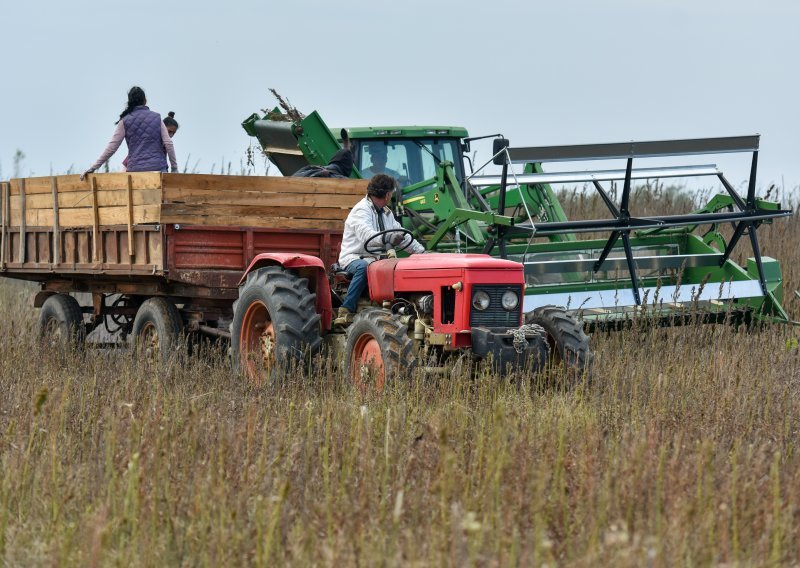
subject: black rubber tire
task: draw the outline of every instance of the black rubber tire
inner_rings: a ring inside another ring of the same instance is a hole
[[[553,368],[562,364],[571,383],[584,378],[588,381],[591,377],[593,357],[589,343],[589,338],[584,331],[582,324],[567,312],[564,308],[552,305],[547,305],[536,308],[526,314],[526,324],[537,324],[543,327],[547,334],[547,339],[550,349],[550,364]]]
[[[345,356],[345,375],[355,386],[364,390],[364,385],[358,384],[352,379],[354,368],[354,350],[360,337],[365,336],[370,336],[376,340],[379,345],[384,367],[384,382],[376,392],[382,391],[388,383],[396,379],[406,379],[410,378],[418,364],[413,340],[408,336],[408,326],[400,322],[398,317],[386,310],[375,308],[368,308],[358,312],[355,316],[352,324],[346,329]]]
[[[85,328],[83,324],[83,314],[80,306],[75,298],[66,294],[56,294],[47,298],[40,310],[38,326],[40,337],[53,345],[66,346],[70,344],[82,344],[85,338]]]
[[[170,299],[163,297],[151,297],[141,304],[136,313],[130,338],[134,348],[141,351],[143,355],[155,361],[166,363],[182,344],[183,321],[179,312],[174,303]]]
[[[269,266],[255,270],[247,275],[246,282],[239,288],[239,297],[233,304],[234,317],[231,326],[231,349],[233,366],[237,372],[247,374],[242,362],[242,357],[253,352],[253,344],[243,349],[245,338],[242,334],[244,318],[253,305],[259,303],[264,305],[275,334],[275,363],[264,377],[247,377],[254,383],[261,384],[263,380],[278,376],[292,366],[301,364],[309,357],[317,353],[322,343],[320,332],[321,317],[316,311],[316,295],[309,290],[307,278],[302,278],[279,266]]]

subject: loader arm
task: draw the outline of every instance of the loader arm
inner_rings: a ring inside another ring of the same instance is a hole
[[[450,232],[454,233],[450,236],[456,239],[454,234],[456,230],[467,240],[467,246],[478,248],[482,247],[486,241],[485,224],[492,222],[496,215],[475,211],[456,178],[452,161],[438,161],[437,166],[436,177],[404,188],[398,202],[402,212],[411,213],[405,215],[404,224],[419,237],[434,232],[434,237],[426,243],[429,250],[434,250]]]
[[[241,124],[248,134],[257,138],[265,154],[278,168],[283,175],[290,176],[303,167],[309,165],[325,165],[342,146],[316,110],[299,121],[293,122],[278,109],[274,109],[265,119],[256,114],[251,115]],[[361,178],[360,174],[354,166],[351,178]]]

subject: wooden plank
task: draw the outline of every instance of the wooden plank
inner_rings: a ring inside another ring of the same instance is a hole
[[[91,208],[91,188],[84,192],[75,192],[63,193],[59,184],[58,204],[61,209],[84,207]],[[112,190],[97,190],[98,207],[121,206],[126,206],[128,201],[127,194],[128,190],[127,185],[123,188]],[[135,205],[158,204],[161,199],[161,191],[157,189],[133,189],[133,201]],[[53,205],[52,196],[45,194],[27,195],[27,209],[51,209]],[[53,178],[57,181],[58,177]]]
[[[94,222],[94,208],[89,208],[59,209],[59,223],[62,231],[68,228],[83,228],[92,229]],[[127,206],[103,207],[98,209],[99,226],[104,227],[111,225],[118,225],[127,226],[129,216]],[[133,205],[133,212],[134,225],[155,223],[159,223],[161,218],[159,205]],[[28,226],[43,227],[53,227],[53,210],[38,209],[27,213],[26,217]],[[19,216],[12,215],[12,220],[18,220]]]
[[[93,230],[92,238],[93,254],[93,258],[97,263],[100,260],[99,255],[98,243],[99,237],[99,227],[100,223],[99,216],[99,208],[97,202],[97,180],[95,176],[92,176],[91,186],[92,190],[92,202],[93,222],[92,226]]]
[[[9,214],[9,227],[18,227],[20,223],[20,203],[21,199],[19,195],[9,194],[8,205],[7,203]]]
[[[284,217],[274,218],[268,218],[257,216],[215,216],[211,217],[199,215],[186,215],[172,215],[167,218],[161,218],[164,224],[176,223],[181,225],[216,226],[250,227],[261,228],[300,229],[310,230],[315,229],[322,229],[343,231],[343,222],[336,220],[290,219]]]
[[[81,182],[79,175],[65,175],[57,176],[60,193],[81,192],[90,192],[92,180],[96,180],[97,189],[101,191],[108,190],[124,190],[127,185],[127,175],[133,175],[133,189],[161,189],[161,172],[121,172],[121,173],[91,174]],[[39,177],[26,178],[26,193],[29,195],[50,193],[51,176]],[[19,179],[12,179],[11,195],[19,195]]]
[[[122,172],[97,175],[97,190],[126,190],[129,176],[131,178],[133,189],[161,189],[161,178],[162,174],[159,172]]]
[[[128,178],[127,205],[128,211],[128,252],[130,261],[132,262],[135,254],[134,248],[133,237],[134,211],[132,177],[130,174]]]
[[[53,251],[52,260],[54,265],[58,265],[60,261],[61,240],[59,220],[58,185],[57,177],[53,177],[51,181],[52,191],[53,223]]]
[[[213,190],[218,192],[237,191],[251,191],[275,193],[316,193],[365,195],[368,180],[325,178],[307,178],[256,176],[238,176],[191,174],[162,174],[162,187],[166,191],[177,188],[191,188],[203,191]]]
[[[220,192],[212,190],[200,190],[192,188],[173,188],[164,190],[164,203],[189,203],[194,204],[209,203],[207,204],[222,203],[236,205],[289,206],[310,207],[342,207],[350,209],[365,195],[339,194],[285,193],[271,193],[244,191],[236,192]]]
[[[25,248],[26,240],[25,236],[26,230],[26,217],[25,213],[26,199],[26,179],[19,179],[20,205],[20,214],[19,231],[20,235],[19,244],[19,263],[24,265],[25,259]]]
[[[96,181],[98,191],[109,190],[124,190],[127,186],[127,173],[91,174],[82,182],[79,175],[67,175],[57,176],[58,180],[60,193],[81,192],[90,192],[92,180]],[[161,172],[131,172],[134,189],[161,189]],[[27,195],[50,193],[50,176],[46,177],[38,177],[26,178],[26,191]],[[19,179],[12,179],[11,195],[19,195]]]
[[[272,218],[281,217],[304,219],[315,219],[338,220],[341,224],[349,213],[349,209],[341,208],[297,207],[268,207],[213,204],[214,205],[164,204],[161,209],[163,222],[168,223],[170,218],[175,215],[200,215],[212,219],[216,216],[226,217],[241,216],[260,216]]]

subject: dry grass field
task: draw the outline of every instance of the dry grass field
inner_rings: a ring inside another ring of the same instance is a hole
[[[391,387],[383,397],[363,399],[328,364],[257,390],[233,375],[222,357],[179,358],[165,366],[149,366],[123,350],[49,351],[38,346],[26,287],[6,282],[0,288],[0,564],[6,566],[231,566],[236,565],[409,566],[547,566],[799,565],[800,557],[800,356],[794,328],[776,327],[754,331],[723,326],[650,327],[639,325],[614,334],[595,333],[591,340],[596,353],[594,382],[566,392],[534,383],[518,387],[484,373],[474,380],[453,376],[433,381],[418,377]],[[792,293],[800,284],[800,225],[796,216],[760,230],[764,253],[782,260],[788,311],[797,319],[800,309]],[[687,205],[669,191],[655,188],[638,198],[661,210]],[[569,214],[597,212],[599,203],[566,193]]]

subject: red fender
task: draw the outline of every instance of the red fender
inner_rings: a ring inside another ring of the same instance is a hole
[[[333,312],[331,294],[326,268],[320,258],[311,255],[292,253],[263,253],[255,256],[239,281],[239,286],[243,283],[250,272],[261,267],[277,265],[296,270],[301,276],[307,278],[312,292],[316,293],[316,310],[321,316],[321,333],[329,330],[332,324]]]
[[[395,296],[395,268],[401,259],[386,259],[375,261],[369,264],[367,269],[368,287],[371,300],[375,302],[392,301]]]

